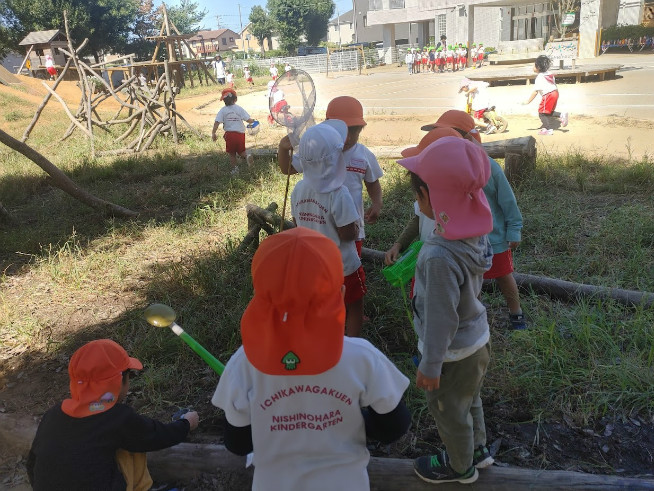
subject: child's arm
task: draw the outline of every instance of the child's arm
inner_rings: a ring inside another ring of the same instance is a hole
[[[382,189],[379,180],[372,182],[364,181],[369,196],[371,200],[372,204],[364,213],[364,219],[366,223],[372,224],[376,222],[379,216],[383,204],[382,195]]]
[[[537,96],[538,92],[537,90],[534,90],[531,94],[528,100],[523,103],[525,105],[527,105],[533,101],[536,96]]]
[[[289,137],[285,135],[280,141],[278,147],[278,165],[280,169],[285,175],[292,174],[296,174],[297,172],[291,163],[292,159],[293,148]]]
[[[229,451],[237,455],[244,456],[253,451],[253,447],[251,425],[249,425],[242,427],[233,426],[225,419],[224,445]]]
[[[133,409],[128,408],[129,412],[125,417],[124,422],[120,429],[119,439],[121,448],[131,452],[145,452],[159,450],[173,446],[183,441],[189,432],[197,426],[199,418],[196,412],[192,411],[185,414],[178,420],[168,424],[137,414]]]
[[[357,222],[353,222],[349,224],[341,227],[337,227],[337,231],[340,241],[354,241],[358,239],[359,229]]]
[[[390,249],[386,251],[384,260],[386,265],[392,265],[397,259],[400,252],[408,247],[419,234],[419,217],[415,214],[401,233],[397,240]]]
[[[213,126],[212,133],[212,140],[215,141],[216,141],[217,137],[216,132],[218,129],[221,123],[219,121],[215,121]]]
[[[397,440],[406,433],[411,424],[411,415],[403,401],[401,400],[395,409],[385,414],[378,413],[371,407],[361,409],[364,419],[366,432],[366,436],[376,440],[384,444],[388,444]]]
[[[521,231],[523,227],[523,218],[519,209],[515,195],[503,171],[497,162],[491,159],[492,178],[495,182],[495,197],[504,217],[505,239],[508,243],[511,249],[515,249],[521,241]]]

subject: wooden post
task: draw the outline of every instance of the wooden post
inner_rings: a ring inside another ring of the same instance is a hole
[[[504,171],[508,180],[512,186],[519,184],[529,173],[533,171],[533,166],[530,161],[530,160],[519,154],[508,153],[505,157],[504,162]]]
[[[176,122],[176,118],[175,113],[170,110],[170,108],[175,109],[175,88],[172,86],[170,78],[168,61],[166,59],[164,62],[164,66],[169,95],[170,95],[170,99],[166,107],[168,115],[171,121],[171,127],[173,135],[173,139],[175,144],[179,144]]]

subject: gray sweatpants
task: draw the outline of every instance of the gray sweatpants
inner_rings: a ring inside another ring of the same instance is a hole
[[[440,437],[444,444],[450,460],[450,465],[455,472],[462,473],[468,470],[472,464],[473,452],[480,445],[486,445],[486,433],[482,403],[480,392],[489,361],[489,345],[486,345],[470,356],[462,360],[444,363],[442,370],[439,389],[432,391],[426,391],[426,397],[429,410],[436,422]]]

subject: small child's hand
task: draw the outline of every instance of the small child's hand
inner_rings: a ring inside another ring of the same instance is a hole
[[[512,241],[514,242],[509,242],[508,244],[510,248],[510,249],[514,250],[519,246],[520,242],[518,241]]]
[[[182,418],[188,420],[190,425],[190,429],[191,431],[196,429],[199,423],[199,416],[197,412],[195,411],[190,411],[182,415]]]
[[[216,133],[212,133],[212,141],[216,142],[215,141],[217,140],[217,136]]]
[[[416,379],[416,384],[417,388],[421,388],[430,391],[438,389],[440,385],[440,377],[432,378],[426,377],[418,368]]]
[[[282,138],[279,143],[278,148],[280,150],[287,151],[291,151],[293,148],[289,136],[287,135]]]
[[[384,263],[387,265],[391,265],[395,263],[399,255],[401,246],[399,243],[394,243],[392,247],[387,251],[385,252]]]
[[[364,214],[364,219],[366,223],[371,224],[375,224],[380,214],[381,210],[377,207],[373,205],[366,210]]]

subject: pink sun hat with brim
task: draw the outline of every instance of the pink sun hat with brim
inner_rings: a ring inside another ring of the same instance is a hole
[[[326,193],[331,192],[339,188],[344,184],[346,176],[346,167],[342,156],[342,152],[348,133],[347,125],[342,120],[327,120],[306,130],[299,142],[298,155],[302,163],[303,177],[312,189],[320,193]]]
[[[417,155],[423,151],[428,145],[441,138],[446,137],[462,138],[462,136],[455,130],[451,128],[436,128],[436,129],[429,131],[420,141],[417,146],[407,148],[401,151],[402,157],[409,157]]]
[[[449,240],[456,240],[475,237],[487,234],[493,229],[492,214],[483,189],[490,177],[491,172],[489,159],[482,147],[462,138],[444,137],[430,144],[418,155],[399,160],[398,163],[410,171],[416,174],[427,184],[435,221],[435,232]]]

